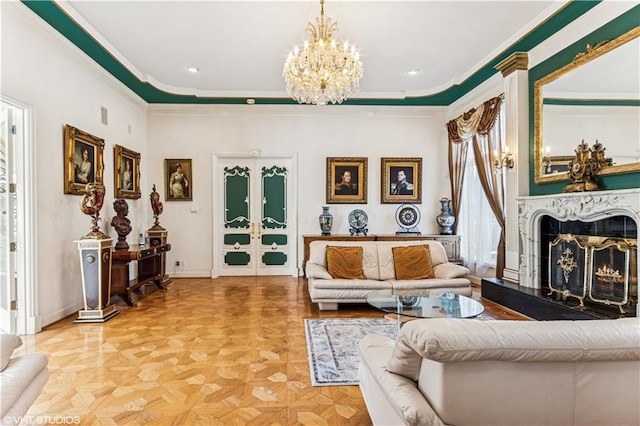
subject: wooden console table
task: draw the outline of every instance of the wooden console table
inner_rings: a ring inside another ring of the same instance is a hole
[[[133,306],[134,302],[131,298],[131,294],[142,286],[148,284],[153,283],[160,289],[164,290],[166,287],[163,283],[162,254],[171,250],[171,245],[167,243],[163,244],[151,246],[130,245],[129,250],[116,250],[112,252],[111,285],[111,294],[120,296],[128,306]],[[129,268],[130,261],[138,261],[138,275],[134,279],[130,279]]]
[[[462,260],[460,257],[460,235],[446,235],[435,234],[431,235],[372,235],[362,236],[340,235],[331,235],[327,236],[317,235],[303,235],[304,249],[303,270],[309,258],[309,246],[312,241],[320,240],[327,241],[401,241],[424,240],[434,240],[440,242],[443,246],[450,262],[461,264]]]

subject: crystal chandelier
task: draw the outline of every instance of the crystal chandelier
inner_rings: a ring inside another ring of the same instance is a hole
[[[363,65],[359,58],[359,53],[354,46],[347,43],[341,44],[331,38],[333,33],[338,31],[337,22],[332,22],[330,17],[324,17],[324,0],[320,0],[321,8],[321,15],[316,18],[317,27],[309,23],[307,28],[313,40],[305,40],[301,51],[297,46],[289,53],[283,71],[287,93],[300,103],[323,105],[329,103],[341,103],[349,96],[359,89],[359,81],[363,75]]]

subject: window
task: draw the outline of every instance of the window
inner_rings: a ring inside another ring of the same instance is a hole
[[[469,145],[461,203],[461,209],[458,220],[457,233],[462,236],[461,241],[461,253],[465,266],[471,270],[472,275],[479,277],[490,277],[495,276],[495,269],[497,257],[497,251],[500,235],[500,227],[490,207],[480,181],[474,157],[473,147]],[[493,130],[500,139],[505,140],[505,128],[504,117],[505,103],[502,102],[498,122]]]

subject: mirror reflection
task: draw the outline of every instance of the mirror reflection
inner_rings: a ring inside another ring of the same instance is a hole
[[[599,175],[640,171],[640,37],[640,27],[614,40],[587,47],[586,51],[575,58],[573,62],[534,83],[535,131],[535,183],[558,181],[568,179],[567,166],[573,157],[577,146],[583,141],[590,146],[599,141],[606,149],[606,157],[611,159],[611,166],[602,168]]]

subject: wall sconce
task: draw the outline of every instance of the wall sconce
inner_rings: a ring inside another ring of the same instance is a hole
[[[498,169],[506,168],[511,169],[514,167],[514,161],[513,156],[508,146],[505,146],[503,153],[498,153],[498,151],[494,149],[494,158],[495,156],[494,165],[497,170]]]

